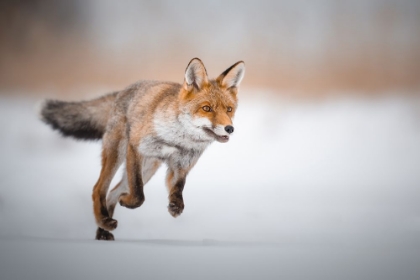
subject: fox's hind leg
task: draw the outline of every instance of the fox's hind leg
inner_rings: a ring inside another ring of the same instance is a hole
[[[108,195],[107,200],[107,208],[109,214],[112,218],[116,204],[120,201],[120,198],[125,198],[123,199],[130,200],[126,197],[134,196],[130,190],[128,182],[127,170],[124,170],[124,174],[121,182],[117,184],[115,188],[112,189]],[[158,160],[153,158],[143,158],[142,164],[142,168],[138,172],[142,171],[142,180],[144,186],[148,182],[155,173],[162,163]],[[130,201],[135,201],[135,198],[131,198]],[[134,206],[129,208],[135,208]]]
[[[107,231],[115,229],[117,226],[117,221],[111,218],[106,207],[106,196],[110,183],[118,168],[121,164],[125,154],[125,142],[121,136],[123,135],[121,130],[116,127],[108,133],[105,133],[103,140],[102,163],[102,169],[98,180],[94,187],[92,196],[93,202],[95,219],[98,226],[99,227]]]
[[[110,192],[107,197],[107,199],[106,203],[109,217],[112,218],[114,213],[115,205],[116,207],[116,202],[118,202],[119,195],[127,189],[126,187],[127,183],[126,176],[124,175],[122,179]],[[96,240],[115,240],[113,234],[108,231],[98,227],[96,234]]]
[[[106,203],[108,212],[110,217],[112,218],[113,216],[115,207],[120,198],[121,194],[129,192],[127,178],[126,172],[124,169],[124,174],[122,179],[110,192],[107,197],[107,199]]]
[[[119,196],[119,201],[120,205],[128,208],[133,209],[141,206],[145,200],[143,188],[144,184],[142,170],[142,166],[144,158],[139,152],[135,145],[129,143],[127,146],[126,161],[126,171],[128,192],[122,192]]]
[[[138,199],[136,195],[140,190],[133,192],[130,190],[128,181],[127,170],[124,170],[124,174],[122,180],[112,189],[108,195],[106,203],[109,216],[111,219],[113,216],[116,204],[120,201],[121,205],[125,206],[124,202],[121,204],[120,198],[125,199],[125,203],[129,202],[130,203],[128,208],[134,208],[138,207]],[[151,158],[143,158],[142,169],[136,172],[142,172],[143,183],[141,186],[145,185],[151,178],[155,173],[162,163],[159,160]],[[97,229],[96,238],[98,240],[114,240],[113,234],[108,231],[99,228]],[[140,191],[143,192],[143,189]],[[131,171],[134,172],[134,170]]]

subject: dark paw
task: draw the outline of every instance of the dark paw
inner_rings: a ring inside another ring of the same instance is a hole
[[[168,206],[168,210],[170,214],[174,217],[180,216],[183,211],[184,207],[184,206],[183,202],[170,202]]]
[[[113,240],[111,241],[115,240],[113,234],[108,231],[105,230],[101,228],[98,228],[96,234],[96,240]]]
[[[113,218],[106,217],[102,219],[101,224],[101,228],[108,231],[114,230],[117,226],[118,224],[117,220],[111,219]]]

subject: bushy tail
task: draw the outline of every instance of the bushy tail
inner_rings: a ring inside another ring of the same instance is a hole
[[[54,100],[47,100],[43,103],[40,114],[43,121],[52,126],[52,128],[59,131],[64,136],[71,136],[77,139],[88,140],[97,140],[101,139],[105,131],[110,114],[118,92],[115,92],[99,98],[88,101],[74,102],[69,102]]]

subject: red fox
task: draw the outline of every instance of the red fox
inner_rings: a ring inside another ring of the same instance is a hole
[[[63,135],[85,140],[102,140],[102,167],[98,181],[94,186],[92,196],[94,214],[97,226],[96,240],[115,240],[111,232],[117,227],[117,220],[112,218],[117,202],[128,208],[136,208],[141,206],[145,200],[143,189],[145,184],[150,180],[162,163],[168,165],[166,183],[169,193],[168,211],[175,218],[184,211],[183,191],[187,176],[206,148],[215,140],[222,143],[227,142],[234,129],[232,122],[237,106],[238,87],[244,76],[245,70],[244,62],[240,61],[231,66],[214,80],[208,79],[206,70],[201,60],[194,57],[187,66],[183,84],[153,81],[140,81],[121,91],[114,92],[99,98],[88,101],[68,102],[53,100],[46,100],[41,109],[41,119]],[[107,195],[109,186],[117,170],[125,160],[125,168],[122,179]]]

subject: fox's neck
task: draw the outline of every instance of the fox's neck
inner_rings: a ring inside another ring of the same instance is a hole
[[[181,146],[185,148],[199,151],[200,150],[204,151],[205,148],[214,141],[214,140],[207,135],[202,129],[197,127],[192,124],[191,120],[192,116],[188,113],[182,111],[177,114],[169,117],[165,114],[156,114],[154,121],[154,126],[157,136],[166,142],[171,144],[175,146]]]

